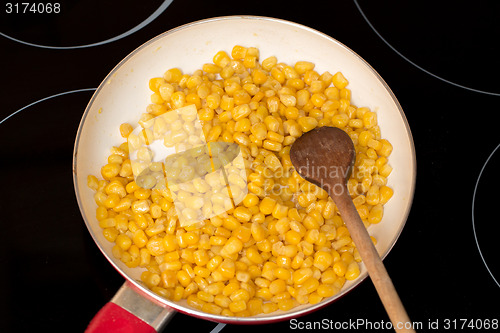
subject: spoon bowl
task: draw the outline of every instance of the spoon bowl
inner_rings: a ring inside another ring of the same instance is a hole
[[[329,191],[343,190],[344,185],[351,174],[354,165],[356,154],[353,143],[349,136],[339,128],[326,126],[317,128],[300,137],[292,146],[290,153],[292,163],[301,176],[310,182]]]

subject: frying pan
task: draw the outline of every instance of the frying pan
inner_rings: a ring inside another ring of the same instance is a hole
[[[189,307],[185,301],[175,302],[163,298],[145,287],[140,280],[141,268],[130,268],[112,256],[112,244],[105,239],[95,216],[96,206],[92,191],[87,186],[87,175],[99,175],[101,166],[105,164],[110,148],[124,142],[119,133],[119,124],[124,123],[137,124],[140,116],[150,102],[149,78],[161,76],[168,68],[179,67],[186,73],[192,73],[205,63],[209,63],[218,51],[223,50],[229,53],[234,45],[252,46],[259,48],[261,60],[275,55],[279,62],[290,64],[303,60],[315,62],[317,71],[335,73],[340,70],[349,81],[353,104],[368,107],[377,112],[382,136],[390,141],[395,149],[388,160],[394,170],[389,177],[388,183],[394,190],[394,196],[385,206],[384,218],[380,224],[369,226],[369,231],[378,241],[376,247],[383,259],[388,254],[402,231],[412,203],[416,173],[416,162],[414,144],[408,123],[401,107],[391,90],[374,69],[351,49],[329,36],[303,25],[275,18],[248,16],[230,16],[212,18],[194,22],[170,30],[146,42],[123,59],[104,79],[90,101],[83,115],[77,134],[74,148],[73,173],[76,196],[85,224],[102,253],[126,281],[116,295],[94,318],[88,328],[89,332],[109,331],[125,327],[132,328],[139,332],[161,331],[173,314],[177,312],[212,321],[235,324],[260,324],[286,320],[306,314],[330,304],[350,291],[368,276],[362,263],[360,277],[353,281],[347,281],[339,293],[314,305],[302,305],[286,312],[281,311],[249,317],[228,317],[205,313]]]

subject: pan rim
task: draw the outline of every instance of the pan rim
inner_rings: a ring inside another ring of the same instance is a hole
[[[408,121],[398,100],[387,84],[373,67],[354,51],[342,43],[330,36],[317,30],[301,24],[282,19],[263,16],[243,15],[226,16],[214,17],[191,22],[166,31],[140,45],[117,64],[103,80],[95,91],[86,108],[79,125],[75,141],[73,156],[73,181],[78,205],[85,223],[95,243],[106,258],[120,274],[145,296],[159,305],[172,308],[181,313],[216,322],[234,324],[262,324],[287,320],[308,314],[333,303],[350,292],[367,278],[368,274],[365,272],[358,278],[356,282],[332,298],[314,305],[309,306],[303,309],[282,312],[268,316],[242,317],[228,317],[206,313],[167,300],[157,295],[132,278],[119,267],[115,263],[111,257],[104,250],[90,225],[90,219],[86,216],[80,195],[81,188],[86,184],[79,184],[77,178],[78,171],[77,164],[78,147],[80,142],[83,126],[94,102],[106,83],[122,66],[139,52],[151,44],[174,33],[191,27],[220,21],[243,20],[260,20],[276,22],[315,34],[337,45],[358,59],[376,78],[387,92],[398,110],[404,124],[411,150],[410,154],[413,167],[408,202],[399,229],[390,244],[380,258],[385,259],[397,242],[407,221],[413,201],[416,181],[416,156],[413,138]]]

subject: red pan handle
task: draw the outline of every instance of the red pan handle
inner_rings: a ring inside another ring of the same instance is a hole
[[[130,333],[151,333],[160,332],[176,312],[173,309],[156,304],[142,296],[132,289],[132,287],[126,282],[115,295],[112,300],[105,305],[93,318],[84,333],[107,333],[111,332]]]
[[[156,333],[157,331],[151,326],[128,311],[112,302],[108,302],[95,316],[90,323],[85,332],[94,333],[125,332],[150,333]]]

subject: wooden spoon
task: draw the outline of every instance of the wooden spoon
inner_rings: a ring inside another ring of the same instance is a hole
[[[347,182],[354,164],[356,155],[355,149],[351,139],[343,130],[333,127],[320,127],[308,132],[296,140],[291,148],[290,155],[292,163],[297,171],[302,177],[327,191],[337,206],[344,221],[365,265],[374,285],[394,327],[397,332],[415,332],[414,330],[404,328],[413,326],[376,249],[353,203],[347,188]]]

